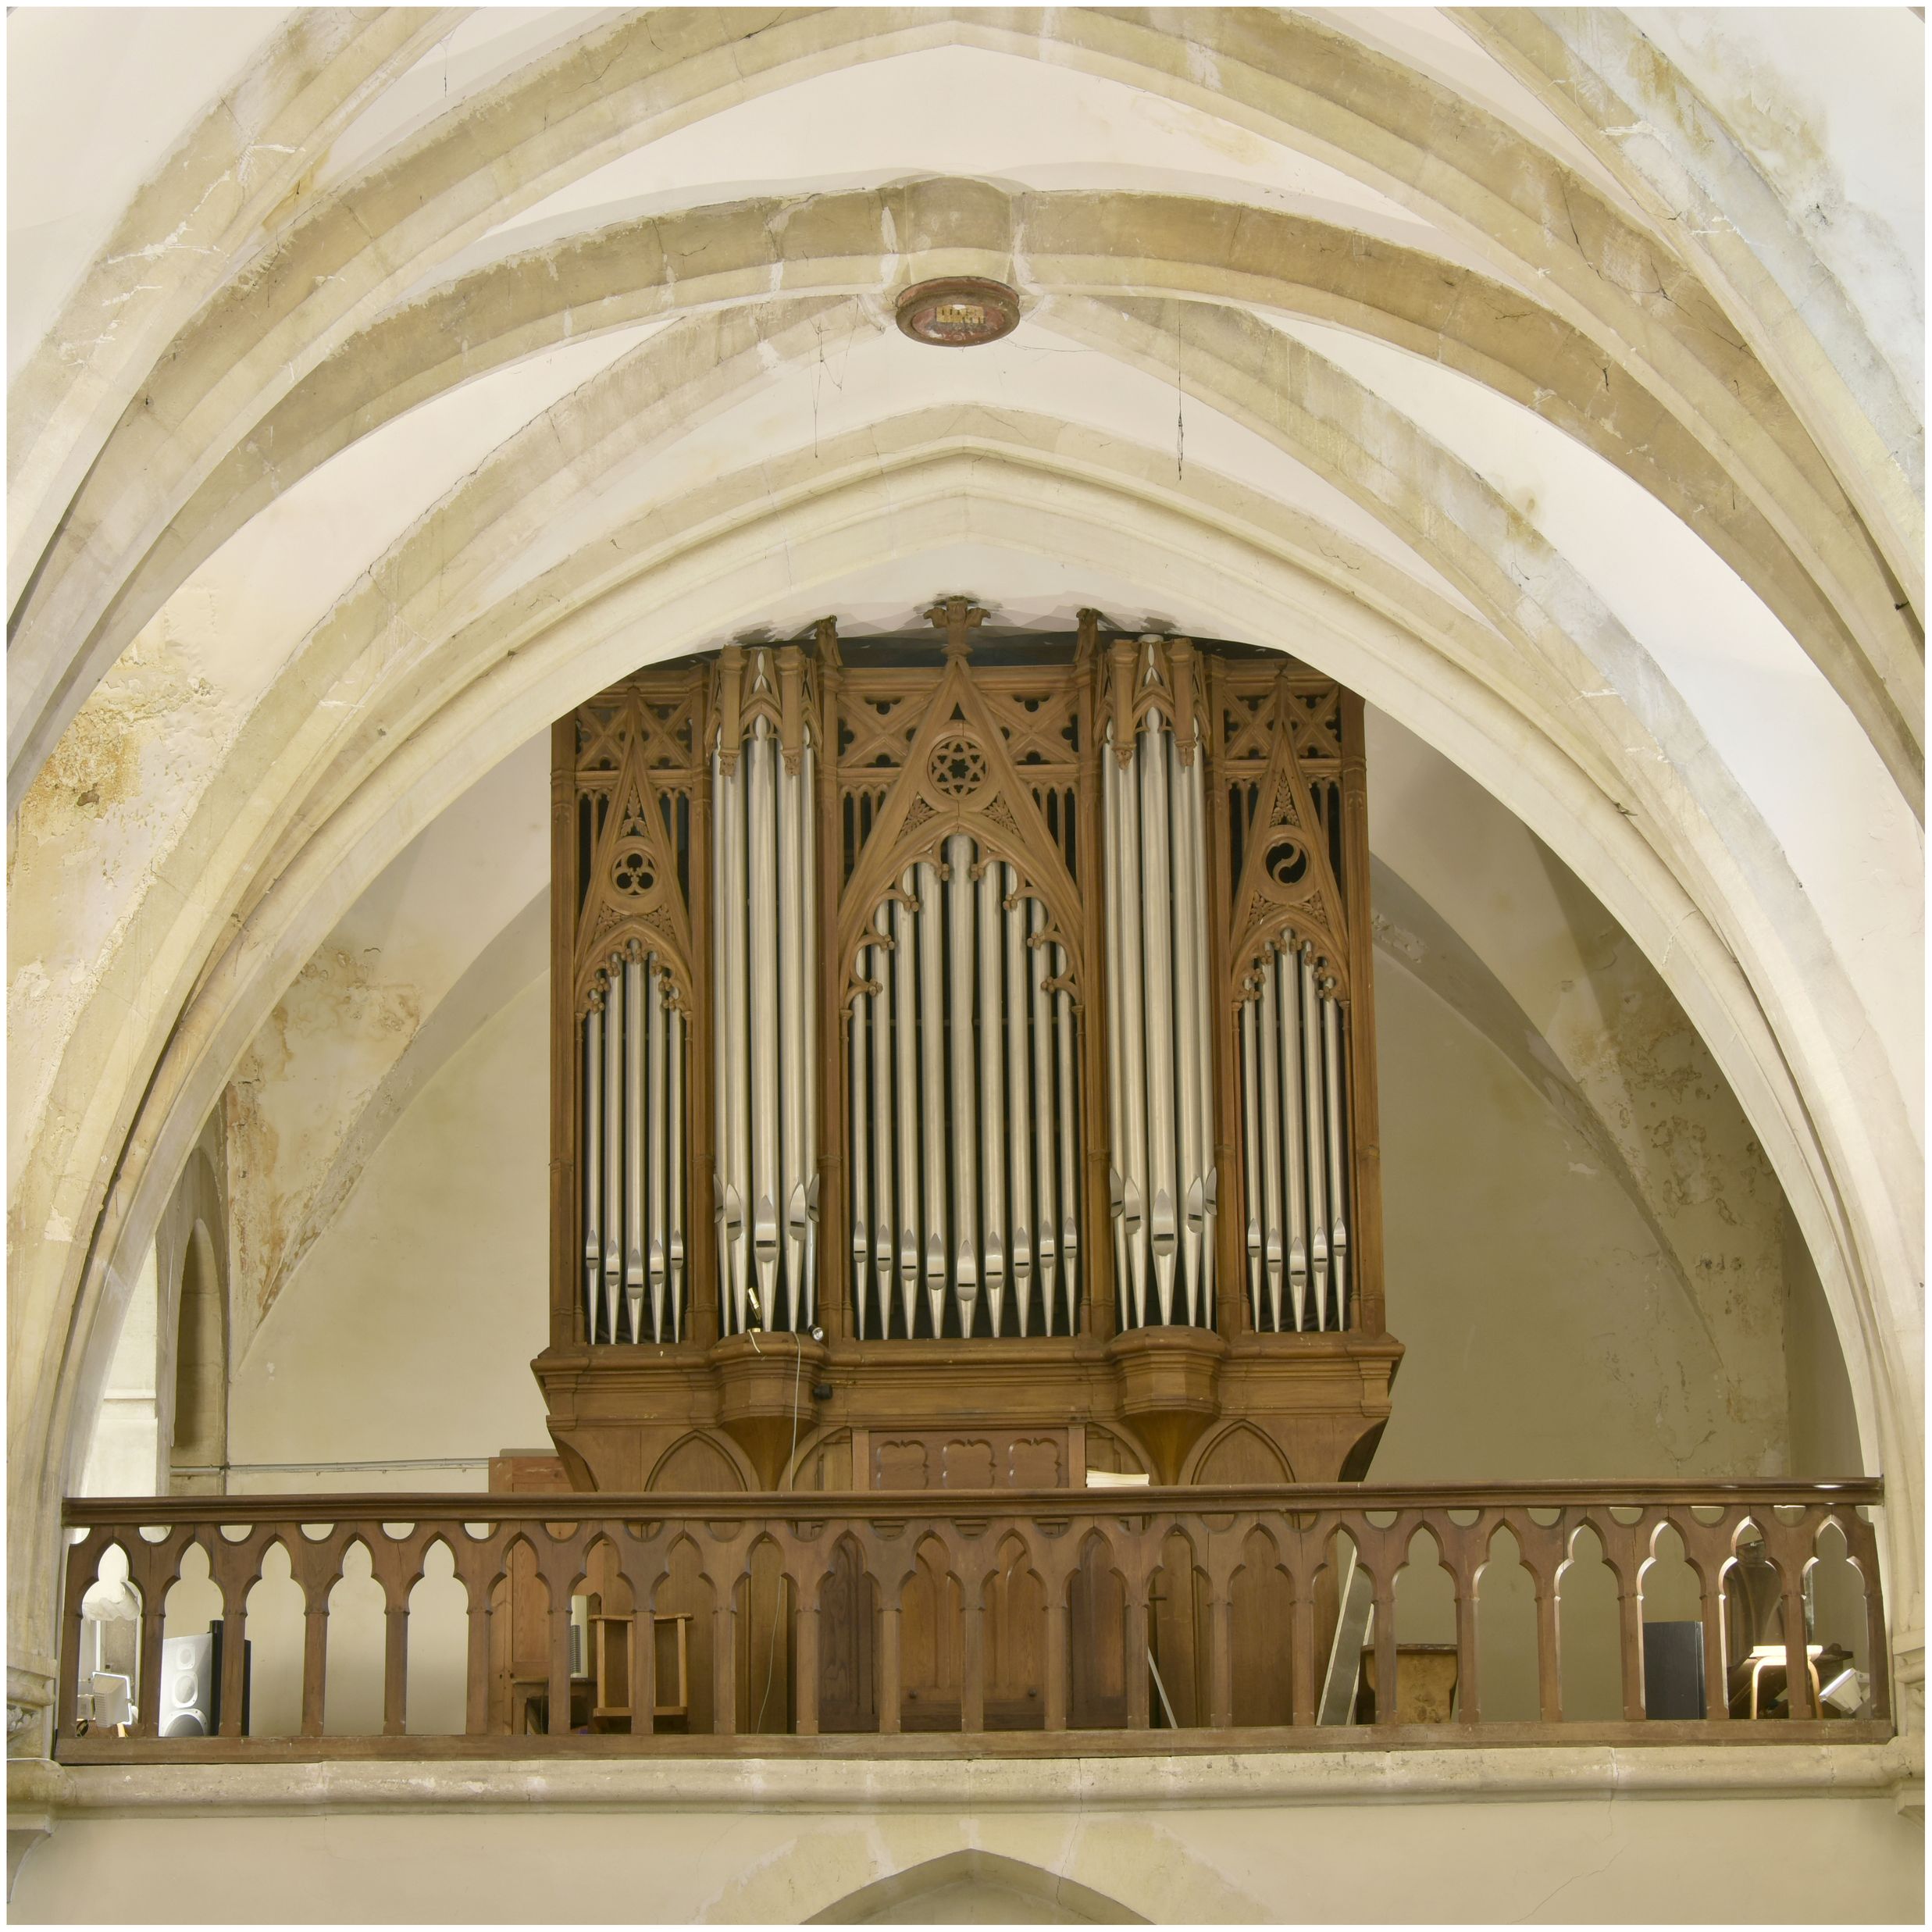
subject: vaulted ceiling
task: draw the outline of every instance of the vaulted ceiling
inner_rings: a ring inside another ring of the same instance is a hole
[[[1923,758],[1922,26],[1909,12],[1000,9],[850,8],[789,10],[16,11],[9,19],[10,1422],[16,1627],[41,1628],[52,1517],[134,1267],[209,1108],[320,942],[422,830],[550,719],[640,661],[837,612],[847,630],[906,629],[938,590],[968,590],[1008,624],[1070,623],[1075,610],[1281,646],[1335,672],[1463,768],[1562,854],[1640,943],[1701,1031],[1767,1149],[1820,1267],[1874,1459],[1909,1491],[1920,1456],[1920,892]],[[900,334],[893,304],[915,281],[962,273],[1011,283],[1023,313],[1005,342],[941,351]]]

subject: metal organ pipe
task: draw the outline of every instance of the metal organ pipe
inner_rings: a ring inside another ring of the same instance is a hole
[[[956,834],[945,843],[948,884],[946,900],[950,1105],[944,1116],[949,1125],[957,1196],[954,1203],[957,1245],[953,1285],[962,1335],[971,1334],[980,1286],[976,1228],[977,1193],[973,993],[975,892],[971,875],[975,846],[970,838]]]
[[[1150,713],[1135,748],[1139,782],[1143,1014],[1145,1024],[1150,1235],[1160,1324],[1172,1321],[1179,1235],[1176,1153],[1174,984],[1169,839],[1171,802],[1167,784],[1167,730],[1158,711]]]
[[[624,1094],[623,1041],[624,1038],[621,959],[614,955],[608,963],[608,993],[606,1001],[604,1133],[604,1178],[603,1321],[608,1340],[618,1339],[618,1304],[622,1289],[622,1115]]]
[[[585,1276],[585,1340],[594,1345],[598,1335],[604,1207],[601,1147],[602,1120],[603,1014],[601,1000],[594,995],[584,1024],[585,1099],[584,1133],[580,1164],[584,1180]]]
[[[1058,1128],[1060,1168],[1058,1192],[1061,1211],[1058,1257],[1065,1304],[1065,1333],[1074,1334],[1077,1326],[1078,1279],[1078,1223],[1075,1208],[1078,1196],[1075,1127],[1078,1099],[1074,1078],[1074,1034],[1071,997],[1064,986],[1054,993],[1056,1048],[1060,1081],[1060,1097],[1055,1112]],[[1064,982],[1069,967],[1064,948],[1054,947],[1055,974]]]
[[[622,968],[624,995],[624,1099],[623,1146],[625,1175],[625,1295],[629,1317],[629,1334],[633,1341],[641,1337],[644,1279],[643,1258],[643,1075],[644,1043],[643,963],[632,957]]]
[[[1033,1061],[1033,1114],[1029,1121],[1015,1124],[1014,1132],[1027,1138],[1038,1158],[1037,1271],[1043,1328],[1050,1331],[1062,1264],[1058,1186],[1049,1138],[1041,1122],[1053,1110],[1053,1070],[1050,999],[1044,987],[1047,964],[1043,936],[1046,917],[1045,907],[1036,899],[1025,901],[1029,924],[1026,972]]]
[[[1113,736],[1125,704],[1116,687],[1116,720],[1106,745],[1103,798],[1107,879],[1107,951],[1113,996],[1109,1003],[1115,1168],[1112,1182],[1116,1260],[1125,1297],[1125,1324],[1214,1323],[1212,1267],[1217,1182],[1214,1167],[1202,747],[1188,703],[1146,708],[1128,747]],[[1133,660],[1142,687],[1161,675],[1150,639]],[[1185,654],[1177,647],[1171,663],[1180,679],[1191,676]],[[1128,674],[1125,652],[1115,660],[1116,678]]]
[[[1331,991],[1324,991],[1321,997],[1323,1069],[1325,1107],[1329,1210],[1331,1214],[1329,1249],[1336,1327],[1347,1326],[1346,1264],[1348,1241],[1345,1217],[1342,1165],[1343,1119],[1341,1099],[1338,1010]]]
[[[1257,1329],[1335,1331],[1347,1328],[1346,1071],[1342,1055],[1342,1019],[1334,978],[1310,942],[1286,935],[1267,943],[1253,979],[1253,993],[1241,1009],[1243,1171],[1247,1183],[1251,1235],[1250,1296]],[[1286,1267],[1277,1271],[1269,1232],[1285,1210],[1281,1239]],[[1284,1308],[1278,1275],[1285,1272],[1289,1293]]]
[[[1303,1077],[1309,1195],[1310,1267],[1314,1282],[1319,1328],[1328,1328],[1328,1246],[1322,1148],[1321,1102],[1319,1069],[1319,1021],[1317,1009],[1312,946],[1304,940],[1300,951],[1299,986],[1302,1021],[1299,1042],[1303,1061]]]
[[[787,1295],[786,1325],[797,1330],[809,1324],[804,1304],[807,1171],[804,1164],[807,1075],[804,1007],[806,1004],[807,964],[802,943],[805,810],[799,771],[787,768],[772,746],[777,790],[777,1000],[779,1038],[775,1068],[780,1093],[780,1156],[777,1200],[781,1218]]]
[[[799,666],[786,655],[757,649],[722,673],[743,681],[724,709],[728,718],[749,714],[736,743],[720,742],[714,751],[714,861],[721,1326],[728,1332],[753,1328],[807,1328],[815,1318],[817,1117],[815,1103],[817,1022],[813,1000],[817,907],[813,868],[813,745],[800,715]],[[863,1222],[854,1224],[855,1256],[863,1250]]]
[[[1304,1327],[1308,1278],[1302,1140],[1303,1050],[1292,951],[1270,950],[1277,1011],[1277,1038],[1280,1057],[1279,1098],[1283,1126],[1282,1145],[1286,1171],[1287,1236],[1286,1265],[1296,1330]]]
[[[919,1053],[917,971],[918,928],[914,896],[918,881],[916,871],[908,870],[901,878],[901,897],[892,904],[894,941],[893,987],[897,1103],[894,1113],[897,1168],[898,1261],[905,1335],[913,1334],[916,1288],[921,1262],[918,1232],[921,1221],[918,1150],[918,1087],[921,1064]]]
[[[1117,873],[1113,881],[1118,994],[1122,1015],[1116,1076],[1121,1096],[1122,1138],[1117,1154],[1121,1175],[1117,1211],[1124,1224],[1133,1326],[1146,1325],[1150,1255],[1146,1244],[1146,1136],[1144,1030],[1138,1017],[1144,1014],[1142,951],[1141,874],[1139,810],[1131,747],[1128,762],[1108,759],[1108,774],[1114,793],[1117,832]]]
[[[734,769],[717,777],[716,887],[714,914],[720,934],[719,1008],[716,1029],[720,1103],[718,1128],[721,1306],[722,1320],[740,1332],[748,1325],[747,1243],[750,1175],[747,1094],[748,1049],[744,954],[745,907],[745,850],[743,830],[745,761],[734,749]]]
[[[1007,1255],[1003,1135],[1010,1127],[1002,1086],[1002,987],[1001,865],[989,859],[976,867],[977,1008],[978,1057],[981,1201],[980,1246],[983,1279],[993,1334],[1000,1333],[1007,1291]]]
[[[934,1335],[942,1333],[949,1247],[946,1180],[944,1167],[944,1027],[943,985],[946,956],[944,919],[937,867],[925,862],[917,866],[920,967],[918,1031],[920,1071],[918,1128],[922,1156],[925,1284]]]
[[[890,1334],[891,1315],[890,1292],[893,1267],[893,1222],[892,1057],[888,975],[892,955],[882,943],[872,948],[873,966],[869,977],[879,984],[879,991],[871,996],[873,1007],[871,1126],[873,1142],[874,1241],[872,1262],[879,1333],[882,1336]]]
[[[1007,1083],[1007,1144],[1010,1171],[1012,1227],[1010,1263],[1018,1328],[1022,1337],[1028,1332],[1034,1267],[1031,1139],[1035,1115],[1029,1088],[1029,1058],[1027,1028],[1029,1005],[1026,989],[1026,961],[1030,955],[1024,932],[1025,904],[1018,896],[1018,875],[1011,866],[1002,866],[1001,928],[1003,945],[1003,1001],[1006,1016]]]
[[[853,1303],[855,1335],[861,1340],[865,1338],[870,1269],[869,1235],[870,1134],[871,1114],[870,1024],[872,996],[861,992],[854,1001],[850,1029],[852,1203]],[[868,948],[861,952],[860,971],[869,978],[875,972],[875,950]]]

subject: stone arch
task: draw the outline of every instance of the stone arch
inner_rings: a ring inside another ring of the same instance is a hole
[[[1530,824],[1549,828],[1558,850],[1651,954],[1708,1039],[1769,1147],[1820,1261],[1866,1428],[1881,1442],[1910,1440],[1912,1373],[1880,1353],[1910,1322],[1876,1315],[1866,1284],[1905,1278],[1887,1257],[1868,1271],[1865,1257],[1888,1242],[1882,1185],[1848,1159],[1842,1135],[1863,1136],[1845,1068],[1802,1026],[1787,1056],[1765,1005],[1738,979],[1736,960],[1696,909],[1674,867],[1603,794],[1563,728],[1526,692],[1513,712],[1467,670],[1476,628],[1370,568],[1345,601],[1300,563],[1285,517],[1271,520],[1242,493],[1207,481],[1164,497],[1121,451],[1118,476],[1102,483],[1070,461],[1058,469],[988,422],[967,445],[920,450],[916,434],[847,469],[818,512],[876,515],[907,547],[930,540],[935,522],[973,500],[999,539],[1025,547],[1047,541],[1082,561],[1119,557],[1122,544],[1185,554],[1226,634],[1281,635],[1291,624],[1321,638],[1331,665],[1394,714],[1420,719],[1446,750]],[[155,1187],[166,1161],[150,1152],[205,1112],[225,1052],[253,1031],[244,1015],[282,959],[305,957],[340,905],[372,873],[399,797],[430,805],[515,740],[530,717],[561,711],[636,648],[619,633],[626,600],[643,595],[661,552],[592,617],[576,611],[547,630],[515,599],[483,624],[517,652],[424,726],[387,772],[380,794],[365,793],[276,876],[173,1037],[177,1068],[158,1076],[97,1254],[141,1227],[131,1196]],[[721,578],[771,546],[774,529],[797,530],[793,555],[810,562],[811,511],[782,499],[782,476],[773,476],[765,516],[718,538],[710,554]],[[1799,972],[1773,962],[1781,998],[1805,1004]],[[1225,570],[1236,556],[1257,579],[1244,590]],[[298,925],[277,925],[272,906],[286,893]],[[1909,1508],[1887,1512],[1895,1535],[1911,1537]],[[1886,1456],[1896,1482],[1909,1482],[1909,1456]],[[715,619],[686,611],[686,636],[703,633]],[[1822,1086],[1819,1107],[1799,1100],[1799,1082]],[[318,927],[305,950],[296,932],[302,920]],[[71,1420],[75,1390],[66,1384],[60,1398]],[[916,515],[918,490],[938,510]]]
[[[969,1849],[946,1853],[861,1887],[809,1917],[807,1923],[1139,1923],[1149,1921],[1117,1901],[1064,1876],[989,1850]]]

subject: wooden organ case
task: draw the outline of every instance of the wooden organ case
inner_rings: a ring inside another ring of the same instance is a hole
[[[1367,1474],[1402,1352],[1384,1323],[1361,700],[1279,653],[1104,632],[1092,611],[1074,636],[989,636],[982,611],[956,598],[929,612],[935,636],[842,641],[829,618],[800,643],[750,643],[640,672],[559,721],[553,738],[551,1343],[535,1363],[564,1479],[580,1491],[1046,1490],[1118,1481],[1189,1485],[1354,1480]],[[824,1727],[866,1729],[878,1607],[857,1574],[821,1606]],[[957,1722],[957,1665],[936,1576],[909,1588],[901,1642],[907,1723]],[[1112,1609],[1103,1578],[1074,1577],[1075,1721],[1110,1722],[1124,1694]],[[1027,1723],[1032,1606],[989,1603],[989,1724]],[[738,1709],[784,1709],[779,1583],[767,1609],[747,1606]]]

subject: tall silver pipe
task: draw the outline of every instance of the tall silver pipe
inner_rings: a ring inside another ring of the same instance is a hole
[[[732,1261],[726,1239],[728,1177],[730,1164],[731,1128],[729,1062],[727,1043],[730,1028],[727,940],[729,804],[729,787],[735,782],[723,776],[720,750],[715,746],[711,757],[712,835],[711,978],[714,1113],[714,1192],[718,1236],[715,1242],[720,1333],[729,1333],[735,1328]]]
[[[1343,1175],[1344,1119],[1338,1002],[1326,994],[1321,1000],[1330,1237],[1330,1261],[1336,1328],[1347,1328],[1346,1267],[1348,1246]]]
[[[649,1172],[647,1274],[651,1310],[651,1339],[661,1342],[665,1333],[665,1302],[668,1270],[667,1200],[669,1182],[667,1078],[667,1014],[664,1004],[664,984],[654,953],[646,961],[643,993],[648,1032],[647,1063]]]
[[[625,1289],[633,1344],[643,1338],[642,1317],[644,1292],[644,1058],[645,1055],[644,968],[640,961],[626,959],[623,968],[625,1014],[624,1069],[625,1072],[624,1155],[626,1215],[626,1260]],[[654,1107],[651,1117],[654,1132],[657,1115]]]
[[[1240,1008],[1243,1135],[1242,1139],[1244,1195],[1246,1214],[1246,1242],[1252,1321],[1256,1331],[1264,1330],[1263,1287],[1262,1187],[1260,1138],[1260,1109],[1257,1084],[1260,1077],[1257,1039],[1262,998],[1258,996],[1245,1000]]]
[[[747,747],[750,884],[750,968],[757,993],[750,1001],[751,1232],[761,1328],[778,1324],[776,1291],[781,1253],[777,1002],[773,995],[779,983],[776,910],[778,879],[775,772],[778,752],[768,718],[758,718]]]
[[[943,982],[946,952],[944,917],[937,866],[925,862],[917,867],[921,968],[920,977],[918,1121],[922,1158],[922,1199],[923,1274],[934,1336],[943,1334],[948,1246],[947,1189],[944,1164],[946,1117]]]
[[[724,964],[723,1008],[718,1029],[724,1046],[723,1114],[724,1185],[719,1198],[728,1285],[725,1300],[734,1331],[743,1332],[748,1325],[749,1256],[750,1186],[749,1075],[745,943],[747,876],[743,808],[749,749],[740,750],[736,768],[720,786],[718,836],[721,861]]]
[[[1148,1175],[1145,1066],[1146,1038],[1140,1018],[1146,1011],[1142,965],[1141,874],[1139,811],[1132,764],[1123,768],[1115,761],[1111,772],[1116,783],[1119,865],[1112,907],[1119,933],[1120,994],[1123,1018],[1121,1036],[1124,1132],[1122,1215],[1125,1224],[1133,1326],[1146,1324],[1149,1257],[1146,1238]]]
[[[1196,747],[1192,763],[1183,765],[1177,734],[1171,737],[1167,776],[1172,817],[1172,847],[1175,1078],[1178,1120],[1178,1196],[1181,1215],[1183,1302],[1188,1324],[1199,1323],[1208,1178],[1204,1150],[1203,1097],[1198,1076],[1203,1044],[1200,1021],[1205,976],[1199,949],[1203,931],[1197,916],[1196,887],[1203,861],[1192,802],[1200,754]]]
[[[819,1153],[818,1150],[819,1030],[816,963],[818,944],[815,750],[808,733],[802,751],[800,823],[801,829],[804,1061],[800,1078],[804,1122],[802,1175],[806,1212],[804,1292],[806,1326],[816,1322]]]
[[[914,1332],[914,1297],[922,1261],[919,1236],[923,1219],[918,1162],[919,1053],[918,1013],[918,920],[914,904],[896,901],[893,907],[895,946],[893,986],[897,1072],[895,1131],[898,1160],[896,1215],[899,1228],[898,1261],[905,1335],[910,1338]],[[902,877],[901,890],[910,896],[917,890],[918,872],[910,868]]]
[[[980,1235],[982,1276],[993,1335],[1002,1333],[1007,1280],[1003,1135],[1009,1137],[1014,1129],[1002,1084],[1002,970],[1001,879],[1004,868],[990,856],[984,860],[978,877],[976,912],[981,1202]]]
[[[1074,1030],[1071,996],[1063,988],[1054,993],[1056,1045],[1060,1100],[1055,1114],[1058,1129],[1060,1175],[1057,1195],[1060,1214],[1059,1263],[1065,1311],[1065,1334],[1077,1332],[1079,1248],[1078,1210],[1079,1182],[1076,1164],[1075,1132],[1078,1100],[1075,1082]],[[1064,980],[1069,966],[1064,948],[1053,947],[1055,975]]]
[[[1261,1125],[1260,1158],[1262,1179],[1261,1250],[1269,1306],[1269,1328],[1275,1332],[1281,1330],[1285,1254],[1293,1229],[1292,1214],[1285,1232],[1282,1196],[1282,1121],[1281,1029],[1278,989],[1279,978],[1278,956],[1271,946],[1264,952],[1258,1017]]]
[[[808,981],[803,912],[804,808],[799,773],[786,770],[776,744],[771,747],[777,804],[777,994],[779,1037],[775,1071],[779,1100],[780,1147],[777,1191],[786,1289],[785,1325],[796,1331],[807,1325],[804,1306],[805,1212],[804,1128],[805,1048],[804,1014]]]
[[[1289,1228],[1288,1272],[1296,1331],[1305,1325],[1308,1281],[1306,1235],[1309,1225],[1304,1205],[1302,1130],[1303,1118],[1304,1046],[1297,990],[1296,955],[1291,943],[1283,942],[1276,982],[1280,1031],[1281,1106],[1287,1178]]]
[[[1032,1196],[1030,1142],[1035,1117],[1030,1091],[1027,1028],[1028,1004],[1025,975],[1028,953],[1023,928],[1024,903],[1018,899],[1019,876],[1014,867],[1003,867],[1002,932],[1003,939],[1007,1065],[1007,1135],[1011,1210],[1011,1271],[1018,1331],[1023,1337],[1028,1331],[1034,1264],[1032,1245]]]
[[[962,834],[946,840],[949,1072],[950,1096],[945,1115],[951,1140],[955,1192],[953,1203],[955,1250],[954,1288],[962,1335],[972,1333],[980,1287],[977,1234],[978,1194],[977,1160],[978,1143],[973,1043],[975,888],[971,875],[975,851],[974,841]]]
[[[855,1336],[862,1341],[866,1336],[870,1279],[870,1132],[872,1083],[869,1032],[871,996],[861,992],[853,1002],[850,1032],[849,1091],[851,1124],[853,1303]],[[868,948],[860,955],[859,970],[862,977],[872,977],[875,954]]]
[[[1167,782],[1169,733],[1160,712],[1150,712],[1136,748],[1140,800],[1141,905],[1147,1120],[1148,1233],[1153,1255],[1157,1306],[1162,1325],[1171,1323],[1180,1221],[1176,1157],[1175,1079],[1169,802]]]
[[[1203,1211],[1199,1294],[1203,1321],[1211,1327],[1215,1322],[1218,1186],[1213,1076],[1214,1045],[1220,1002],[1212,992],[1207,885],[1206,737],[1199,738],[1192,764],[1183,770],[1184,787],[1187,795],[1190,849],[1192,854],[1191,902],[1177,924],[1185,927],[1194,954],[1198,992],[1194,1005],[1196,1042],[1194,1058],[1196,1113],[1201,1137]]]
[[[624,1010],[621,957],[614,954],[607,963],[609,989],[604,1033],[604,1316],[609,1340],[618,1340],[618,1306],[622,1288],[622,1230],[624,1056]]]
[[[1303,1086],[1309,1197],[1310,1262],[1319,1329],[1328,1328],[1328,1253],[1323,1166],[1318,1057],[1320,1046],[1312,946],[1304,941],[1300,954],[1299,984],[1301,1014],[1300,1046],[1303,1057]]]
[[[603,1021],[601,1002],[595,995],[584,1022],[585,1126],[580,1163],[584,1183],[584,1245],[586,1342],[594,1346],[597,1339],[602,1249],[603,1196],[601,1164]]]
[[[1107,988],[1107,1039],[1110,1137],[1109,1202],[1117,1296],[1129,1295],[1129,1232],[1125,1215],[1127,1147],[1125,1034],[1126,1025],[1122,950],[1125,921],[1117,902],[1121,872],[1118,769],[1110,729],[1102,743],[1101,793]]]
[[[881,991],[871,996],[873,1017],[872,1100],[874,1231],[872,1259],[878,1333],[882,1338],[891,1335],[891,1289],[893,1266],[892,1168],[894,1107],[892,1075],[892,994],[889,981],[893,957],[882,943],[872,948],[874,966],[870,977],[879,982]]]
[[[1043,988],[1050,969],[1047,950],[1039,939],[1046,925],[1046,908],[1040,900],[1029,897],[1025,902],[1029,923],[1027,972],[1032,1050],[1033,1113],[1024,1128],[1026,1139],[1038,1152],[1037,1256],[1043,1331],[1050,1333],[1060,1271],[1058,1192],[1052,1145],[1047,1125],[1055,1110],[1049,996]]]
[[[668,1199],[666,1223],[667,1278],[671,1338],[674,1343],[681,1340],[686,1257],[684,1223],[686,1183],[683,1161],[683,1078],[685,1046],[683,1014],[674,1007],[666,1013],[667,1092],[665,1132]]]

